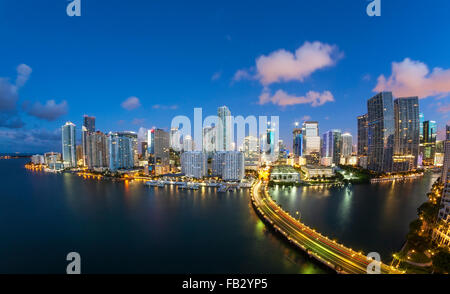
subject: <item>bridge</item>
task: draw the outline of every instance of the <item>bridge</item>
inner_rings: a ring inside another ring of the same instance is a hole
[[[340,244],[333,240],[331,240],[305,225],[290,215],[274,202],[269,195],[267,186],[263,181],[259,180],[254,183],[251,192],[251,199],[253,207],[261,218],[274,229],[285,237],[290,242],[300,248],[310,256],[339,273],[356,274],[366,274],[369,264],[376,262],[368,258],[360,252],[357,252]],[[400,274],[405,273],[378,261],[381,274]]]

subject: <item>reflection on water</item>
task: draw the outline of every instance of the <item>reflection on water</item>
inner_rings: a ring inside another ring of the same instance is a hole
[[[173,186],[162,188],[145,186],[142,181],[130,181],[118,182],[106,180],[88,179],[71,174],[53,174],[29,171],[24,168],[25,160],[0,160],[0,176],[6,184],[0,196],[0,233],[2,237],[0,244],[0,273],[64,273],[67,263],[65,259],[68,252],[75,251],[80,253],[83,263],[83,272],[88,273],[307,273],[325,273],[322,268],[284,242],[267,229],[257,216],[250,205],[248,191],[228,193],[217,193],[215,189],[204,187],[196,191],[187,190],[181,191]],[[294,188],[289,196],[295,199]]]
[[[411,221],[417,218],[417,208],[427,199],[426,195],[434,181],[438,178],[438,174],[427,173],[422,179],[403,182],[387,182],[368,185],[352,185],[344,187],[303,187],[296,190],[296,194],[291,190],[274,187],[270,192],[274,199],[285,209],[292,213],[298,210],[301,214],[302,221],[331,238],[335,238],[356,250],[362,250],[367,253],[373,251],[379,252],[384,260],[389,260],[393,252],[398,251],[404,242]]]

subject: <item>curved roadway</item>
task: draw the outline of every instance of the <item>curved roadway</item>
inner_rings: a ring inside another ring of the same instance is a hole
[[[295,219],[277,205],[270,197],[266,186],[260,179],[252,186],[252,201],[254,206],[258,211],[260,215],[266,219],[272,226],[289,240],[301,248],[316,259],[340,273],[361,274],[366,274],[368,266],[372,261],[362,254],[354,251],[324,236]],[[381,274],[400,274],[403,272],[380,262]]]

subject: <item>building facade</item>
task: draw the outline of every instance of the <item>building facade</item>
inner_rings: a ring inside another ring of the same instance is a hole
[[[369,115],[366,114],[359,116],[357,118],[358,125],[357,123],[358,129],[357,148],[357,152],[359,156],[367,156],[368,154],[368,116]]]
[[[108,134],[108,146],[109,168],[112,171],[116,171],[120,169],[131,169],[138,163],[135,160],[136,154],[138,153],[137,146],[137,134],[133,132],[117,132]]]
[[[200,151],[190,151],[181,153],[181,170],[183,174],[187,177],[194,178],[204,178],[207,174],[207,157],[205,153]]]
[[[62,128],[62,156],[64,167],[75,167],[77,166],[76,155],[76,137],[75,124],[74,124],[70,122],[66,122],[66,123]]]

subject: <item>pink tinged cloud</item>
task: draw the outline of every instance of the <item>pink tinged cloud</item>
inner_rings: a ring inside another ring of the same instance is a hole
[[[121,104],[122,108],[123,108],[129,111],[137,108],[141,106],[139,98],[133,96],[128,98],[123,102]]]
[[[432,96],[447,96],[450,92],[450,69],[434,68],[431,72],[426,64],[419,61],[416,61],[406,58],[401,62],[392,62],[392,74],[388,79],[383,75],[379,75],[377,86],[372,90],[376,92],[385,91],[392,91],[394,95],[398,97],[417,96],[420,98],[426,98]]]
[[[293,53],[282,49],[273,52],[266,56],[264,54],[256,59],[256,76],[264,86],[277,82],[298,81],[302,82],[305,78],[309,76],[314,72],[320,69],[332,66],[335,64],[342,54],[338,52],[337,47],[334,45],[325,44],[317,41],[315,42],[306,42]],[[246,77],[245,72],[238,72],[234,76]]]
[[[274,95],[271,95],[267,89],[262,92],[259,98],[259,104],[265,104],[270,103],[281,106],[290,106],[300,104],[309,104],[313,107],[321,106],[326,103],[335,101],[333,96],[330,91],[325,91],[321,93],[313,91],[309,91],[305,96],[299,96],[291,95],[282,90],[276,91]]]
[[[448,104],[446,105],[440,106],[437,110],[438,112],[443,113],[450,113],[450,104]]]

